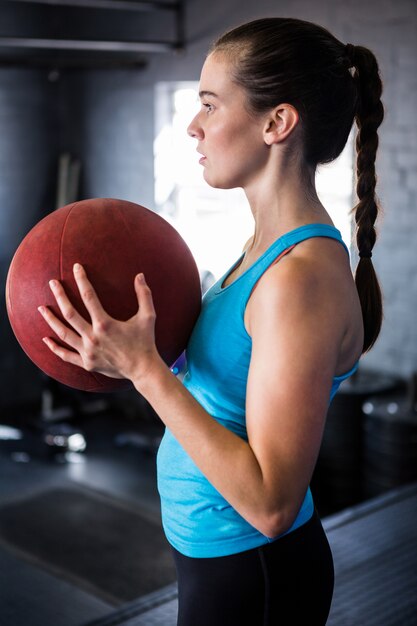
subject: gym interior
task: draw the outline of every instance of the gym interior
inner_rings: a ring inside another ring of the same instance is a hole
[[[414,521],[417,511],[417,256],[415,251],[417,191],[417,9],[414,0],[281,0],[214,0],[208,5],[201,0],[10,0],[0,2],[0,266],[1,296],[0,337],[0,623],[5,626],[175,626],[177,598],[175,568],[162,529],[155,468],[156,454],[164,427],[148,403],[134,390],[97,394],[74,389],[54,380],[33,364],[17,342],[8,319],[5,292],[9,266],[21,241],[35,224],[61,206],[87,198],[117,198],[140,204],[162,215],[181,233],[196,259],[203,291],[237,258],[251,228],[249,212],[237,190],[217,193],[201,183],[194,150],[184,131],[196,105],[200,69],[211,41],[224,30],[246,20],[275,15],[303,18],[327,26],[340,40],[370,47],[379,60],[384,86],[385,121],[380,130],[377,191],[383,208],[373,260],[384,292],[384,325],[374,349],[362,359],[358,373],[340,388],[329,410],[323,442],[311,487],[334,553],[336,576],[335,594],[328,624],[332,626],[417,626],[417,533]],[[351,208],[355,203],[352,137],[338,161],[321,169],[318,188],[351,250],[352,267],[356,266]]]

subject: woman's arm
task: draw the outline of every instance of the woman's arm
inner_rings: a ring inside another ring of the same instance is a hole
[[[272,268],[259,284],[251,299],[250,329],[253,345],[247,392],[247,424],[249,444],[211,417],[172,373],[157,352],[153,337],[155,317],[150,288],[143,282],[135,281],[139,305],[138,315],[127,322],[118,322],[106,316],[83,270],[75,272],[78,285],[92,320],[91,326],[72,307],[59,283],[54,285],[54,292],[63,315],[74,331],[59,322],[50,311],[43,309],[43,315],[55,332],[78,352],[67,351],[49,339],[46,344],[61,358],[80,366],[109,375],[130,378],[138,391],[148,400],[161,419],[211,483],[246,520],[266,536],[275,536],[289,527],[298,510],[306,491],[320,444],[336,357],[336,348],[340,331],[334,323],[334,307],[323,305],[318,293],[323,291],[312,279],[312,274],[292,261],[285,270]]]
[[[183,386],[164,369],[158,369],[136,385],[209,481],[244,518],[266,536],[274,537],[290,527],[298,513],[309,484],[320,447],[331,387],[342,337],[345,316],[339,308],[337,293],[329,297],[329,284],[304,261],[293,257],[289,263],[283,263],[266,273],[252,296],[250,304],[250,332],[253,344],[247,389],[246,420],[249,443],[244,441],[213,420]]]

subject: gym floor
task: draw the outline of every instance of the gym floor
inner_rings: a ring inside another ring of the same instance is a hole
[[[82,432],[88,445],[84,453],[72,453],[65,458],[61,452],[55,453],[44,443],[44,434],[52,427],[43,421],[25,416],[13,418],[13,426],[21,428],[22,440],[7,436],[7,424],[0,429],[0,470],[2,478],[0,485],[0,569],[1,626],[175,626],[177,605],[175,578],[153,581],[154,588],[129,600],[112,597],[88,582],[84,576],[78,577],[37,555],[35,550],[25,550],[4,538],[4,514],[17,504],[28,502],[37,494],[57,494],[64,489],[75,489],[80,498],[85,494],[93,495],[97,506],[101,506],[100,498],[129,511],[139,511],[151,521],[156,533],[161,533],[159,501],[156,487],[155,454],[163,429],[156,419],[135,419],[112,409],[84,414],[82,419],[73,418],[68,422],[73,430]],[[414,522],[417,511],[417,483],[325,518],[324,523],[334,553],[337,584],[328,626],[417,626],[417,528]],[[34,546],[43,542],[39,529],[29,517],[24,525],[29,530],[38,528],[26,540]],[[59,528],[58,535],[59,544],[72,546],[74,538],[67,538]],[[115,567],[121,567],[116,554]]]
[[[45,434],[56,429],[58,425],[41,420],[35,415],[14,416],[0,427],[0,508],[29,501],[37,493],[56,493],[56,489],[78,489],[80,493],[95,494],[132,511],[138,511],[154,524],[155,532],[161,533],[160,507],[156,485],[155,454],[163,429],[158,420],[134,419],[121,413],[110,413],[105,410],[65,421],[73,432],[82,433],[87,443],[85,453],[64,452],[45,444]],[[23,550],[0,535],[0,603],[2,615],[0,623],[4,626],[78,626],[91,620],[104,616],[121,603],[117,600],[90,590],[84,579],[78,584],[77,578],[35,556],[31,549]],[[9,426],[19,429],[22,439],[15,439],[13,430],[8,430]],[[32,536],[33,545],[37,543],[37,536]],[[62,542],[68,542],[68,537],[61,536]],[[59,425],[62,431],[62,420]]]

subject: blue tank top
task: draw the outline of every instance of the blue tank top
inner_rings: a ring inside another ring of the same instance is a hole
[[[242,259],[244,254],[204,295],[201,313],[193,330],[186,352],[187,369],[182,383],[213,418],[247,442],[245,414],[246,388],[251,352],[251,338],[245,329],[244,316],[246,306],[255,285],[266,270],[289,248],[311,237],[328,237],[339,241],[349,253],[338,230],[333,226],[322,224],[310,224],[296,228],[277,239],[257,261],[228,286],[222,287],[224,280]],[[166,427],[157,455],[157,476],[163,526],[168,541],[181,553],[190,557],[215,557],[229,555],[260,546],[277,539],[266,537],[244,519],[209,482],[172,434]],[[293,525],[285,534],[294,530],[309,520],[315,507],[309,487]],[[333,379],[329,403],[343,380],[349,377],[357,367],[357,363],[349,372]]]

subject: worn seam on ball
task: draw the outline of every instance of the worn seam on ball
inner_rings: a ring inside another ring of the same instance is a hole
[[[61,234],[60,242],[59,247],[59,264],[60,262],[59,273],[60,275],[59,278],[62,283],[63,277],[63,260],[62,255],[63,241],[68,220],[73,209],[78,203],[76,202],[69,207],[68,213],[65,219]]]
[[[79,202],[74,202],[70,207],[67,215],[62,229],[59,247],[59,259],[60,267],[59,271],[60,275],[60,280],[62,283],[63,277],[63,256],[62,252],[63,246],[63,242],[67,225],[70,215],[75,207]],[[94,379],[100,388],[102,388],[103,384],[96,376],[94,372],[89,372],[85,370],[84,371],[88,374]],[[81,369],[85,369],[83,368],[79,367]]]
[[[123,213],[117,205],[115,208],[119,216],[121,221],[122,221],[126,231],[133,244],[135,243],[134,240],[133,235],[123,214]],[[144,208],[146,207],[141,207]]]

